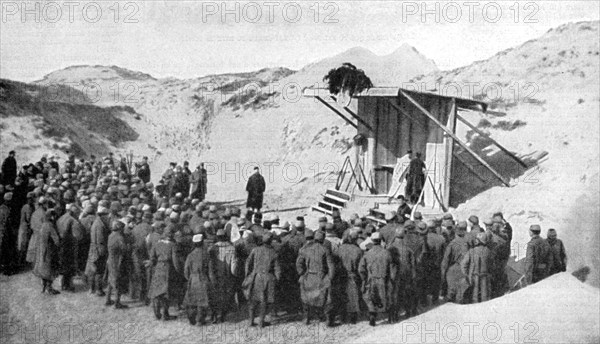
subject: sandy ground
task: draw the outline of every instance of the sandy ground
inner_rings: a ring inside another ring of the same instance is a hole
[[[389,326],[382,318],[373,329],[364,318],[357,325],[342,325],[329,329],[322,323],[304,324],[300,316],[290,316],[280,313],[271,326],[261,329],[247,327],[246,308],[229,316],[227,323],[219,325],[190,326],[182,313],[176,320],[167,322],[155,320],[150,308],[124,298],[124,302],[131,307],[125,311],[104,306],[104,299],[88,294],[81,283],[77,283],[77,293],[64,293],[54,297],[40,293],[40,283],[30,272],[9,277],[0,276],[0,342],[5,343],[213,343],[449,343],[597,343],[599,339],[599,290],[580,282],[568,274],[557,275],[535,285],[495,300],[477,305],[444,304],[413,318]]]

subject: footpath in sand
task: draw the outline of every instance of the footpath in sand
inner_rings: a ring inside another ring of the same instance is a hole
[[[561,273],[533,285],[492,301],[471,305],[460,305],[449,303],[401,323],[373,328],[363,335],[352,341],[354,343],[536,343],[598,343],[600,339],[600,289],[584,284],[568,273]]]

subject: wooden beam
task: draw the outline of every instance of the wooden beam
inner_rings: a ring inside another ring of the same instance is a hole
[[[432,188],[433,194],[434,194],[436,199],[440,205],[444,213],[447,212],[447,209],[443,203],[441,199],[438,195],[435,189],[435,187],[429,175],[427,178],[429,181]]]
[[[503,177],[484,160],[478,155],[469,147],[464,143],[450,130],[444,125],[436,118],[411,97],[403,91],[399,92],[406,98],[433,122],[437,125],[443,130],[451,137],[462,147],[470,154],[475,158],[483,165],[491,171],[501,182],[507,186],[510,186],[509,182]]]
[[[477,133],[482,136],[487,138],[492,141],[493,144],[495,145],[525,168],[529,167],[520,159],[507,149],[501,145],[487,134],[485,133],[469,122],[464,118],[461,116],[457,114],[457,118]]]
[[[359,122],[364,126],[371,131],[373,131],[372,127],[365,121],[361,118],[349,108],[345,106],[342,108],[347,112]],[[331,99],[337,103],[337,98],[334,96],[330,96]]]
[[[357,124],[356,124],[349,119],[336,109],[319,96],[315,96],[315,98],[325,105],[327,107],[334,112],[339,116],[343,118],[347,123],[351,125],[355,128],[357,128]]]

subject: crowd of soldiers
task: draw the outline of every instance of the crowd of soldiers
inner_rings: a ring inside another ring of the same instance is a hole
[[[426,221],[400,197],[398,209],[375,221],[355,214],[345,221],[336,210],[330,217],[320,217],[318,228],[308,229],[302,216],[291,222],[281,221],[276,214],[261,214],[264,180],[254,176],[246,209],[206,202],[206,172],[200,165],[194,173],[174,163],[164,175],[158,191],[150,180],[150,168],[146,159],[138,164],[128,163],[126,159],[117,160],[111,155],[103,159],[76,160],[73,154],[60,166],[54,157],[44,157],[37,163],[23,165],[19,171],[12,151],[2,166],[0,193],[0,263],[3,272],[9,274],[31,268],[34,275],[41,279],[43,293],[54,295],[61,292],[53,288],[54,279],[61,275],[61,291],[75,292],[73,280],[78,277],[84,281],[90,293],[106,299],[106,305],[125,310],[128,306],[120,301],[125,293],[133,300],[152,306],[156,319],[172,320],[169,309],[176,308],[186,314],[191,324],[226,322],[227,314],[247,306],[250,325],[266,326],[279,313],[304,314],[307,325],[313,320],[324,321],[331,327],[338,322],[354,323],[367,311],[370,325],[375,325],[378,315],[383,313],[391,323],[413,316],[442,300],[459,303],[482,302],[502,295],[509,290],[506,266],[510,255],[513,229],[500,212],[481,222],[475,215],[458,222],[451,214]],[[546,239],[540,237],[541,227],[534,225],[529,228],[531,239],[527,246],[525,283],[534,283],[552,274],[567,270],[565,248],[551,228]]]

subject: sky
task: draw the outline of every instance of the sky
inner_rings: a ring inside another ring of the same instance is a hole
[[[460,67],[492,56],[496,53],[540,36],[550,29],[564,23],[600,19],[600,9],[598,1],[377,1],[170,1],[18,1],[0,0],[0,77],[27,82],[41,79],[50,72],[73,65],[113,65],[147,73],[157,77],[193,78],[216,73],[251,71],[266,67],[284,67],[299,69],[308,64],[358,46],[364,47],[379,55],[389,54],[405,43],[409,43],[444,70]]]

